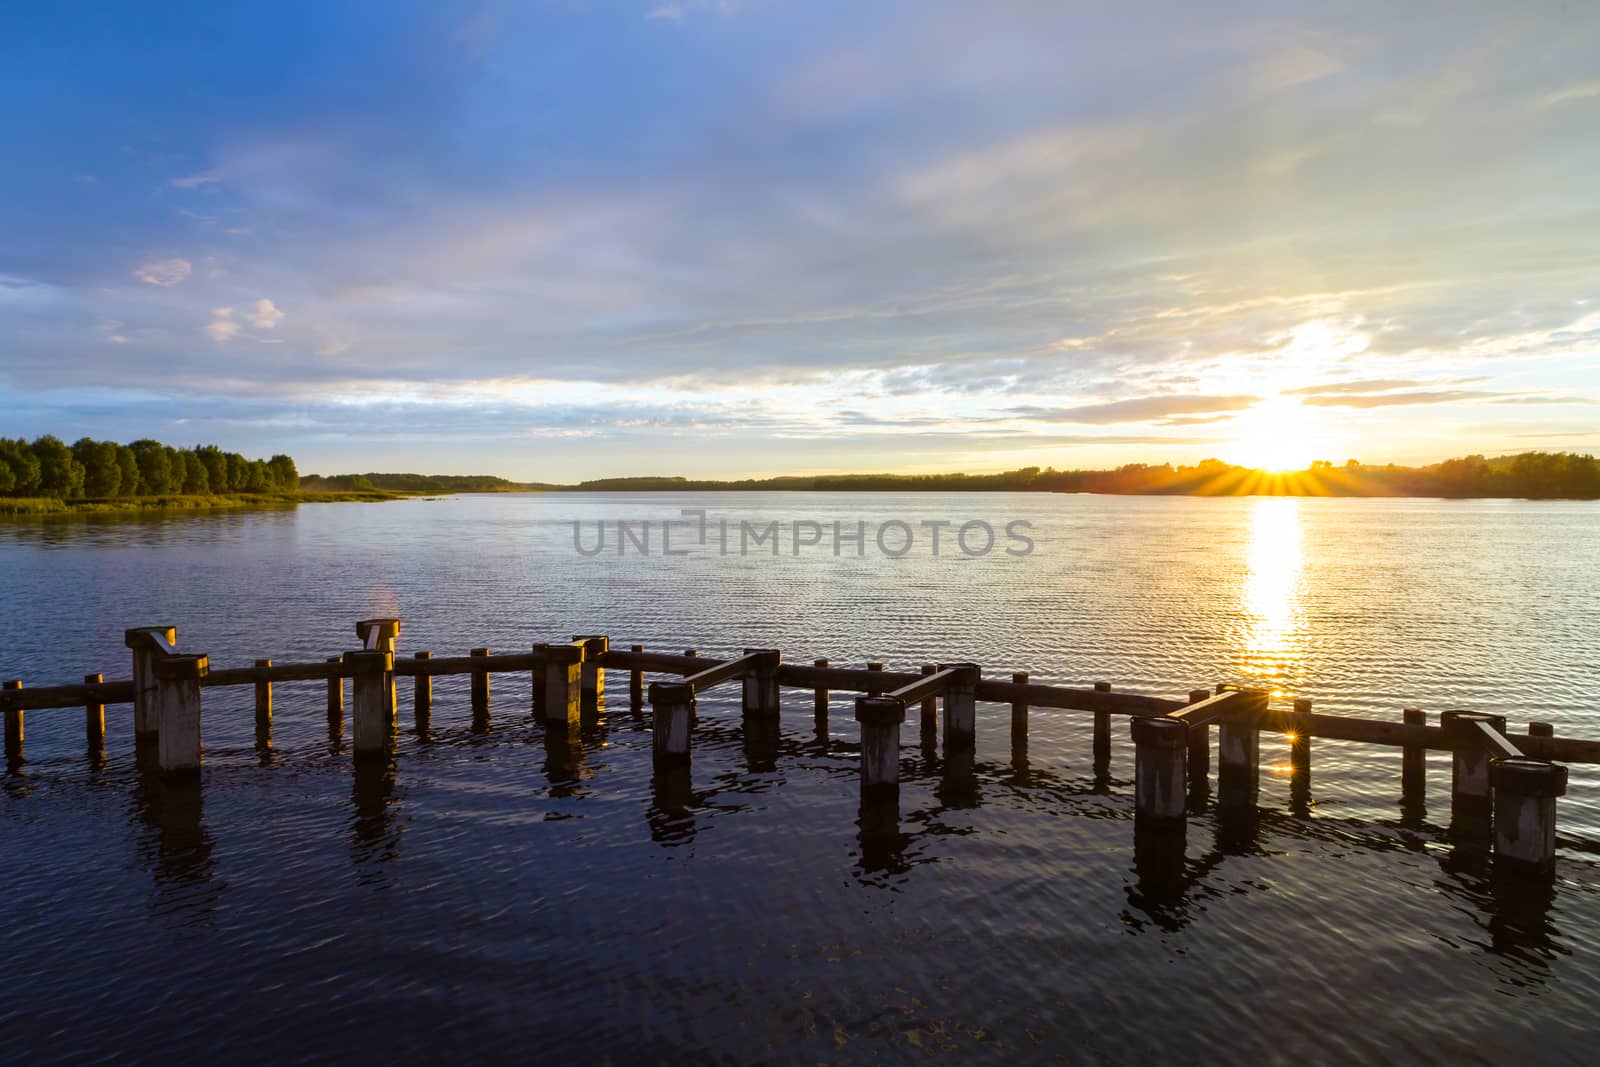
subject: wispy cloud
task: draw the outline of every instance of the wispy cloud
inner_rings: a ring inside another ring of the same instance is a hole
[[[211,321],[201,328],[216,342],[223,343],[230,341],[240,332],[241,326],[234,318],[234,310],[231,306],[213,309]]]
[[[135,278],[149,284],[161,287],[170,287],[178,285],[190,277],[192,270],[192,263],[179,257],[145,263],[136,268],[132,273]]]
[[[251,311],[247,312],[245,318],[252,325],[259,329],[266,330],[274,329],[285,316],[283,312],[277,308],[271,300],[263,298],[257,301]]]

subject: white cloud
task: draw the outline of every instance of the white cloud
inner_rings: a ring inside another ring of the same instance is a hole
[[[246,313],[245,317],[249,323],[259,329],[266,330],[271,330],[285,317],[283,312],[277,308],[270,299],[261,299],[256,302],[253,310]]]
[[[203,329],[214,340],[220,343],[225,343],[233,339],[241,330],[240,324],[233,319],[234,309],[230,307],[214,308],[212,321],[206,324]]]
[[[661,5],[650,10],[645,16],[647,20],[657,20],[662,19],[677,20],[682,19],[685,13],[683,5],[670,3]]]
[[[215,171],[207,171],[188,176],[170,179],[169,185],[176,188],[194,188],[209,184],[219,183],[221,179]]]
[[[1600,97],[1600,80],[1570,86],[1545,96],[1540,102],[1545,106],[1549,106],[1573,101]]]
[[[186,280],[192,272],[192,266],[189,261],[181,258],[173,258],[165,260],[154,261],[141,265],[132,272],[134,277],[149,284],[164,287],[176,286]]]

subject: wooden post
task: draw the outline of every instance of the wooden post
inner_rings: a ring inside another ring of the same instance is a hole
[[[1402,748],[1402,804],[1409,806],[1425,804],[1426,790],[1426,747],[1409,745]],[[1403,712],[1403,720],[1406,725],[1423,726],[1427,724],[1427,713],[1421,708],[1406,708]]]
[[[694,648],[688,648],[684,650],[683,655],[687,657],[694,657],[698,656],[698,651]]]
[[[1148,829],[1182,826],[1185,820],[1187,798],[1186,777],[1188,726],[1180,720],[1163,717],[1133,717],[1130,721],[1131,734],[1135,747],[1135,801],[1136,827]]]
[[[1254,725],[1220,723],[1218,731],[1218,777],[1219,797],[1224,804],[1253,807],[1257,800],[1259,787],[1259,729]]]
[[[417,734],[426,735],[431,727],[431,713],[433,685],[432,675],[420,672],[414,676],[414,728]],[[413,656],[414,660],[424,664],[432,659],[432,651],[417,651]]]
[[[543,710],[547,687],[546,676],[546,662],[542,659],[532,667],[531,676],[532,697],[531,702],[533,714],[536,719],[543,721]],[[551,646],[547,642],[532,643],[531,650],[535,655],[547,655]]]
[[[334,672],[327,680],[327,715],[330,727],[337,725],[341,733],[344,713],[344,689],[342,673]],[[329,664],[342,665],[344,656],[340,655],[326,658]]]
[[[776,649],[755,649],[747,648],[743,650],[745,656],[754,655],[759,656],[755,669],[742,678],[742,711],[745,716],[777,717],[780,709],[779,686],[777,672],[781,663],[781,651]]]
[[[1301,777],[1309,775],[1311,755],[1311,737],[1307,734],[1297,731],[1291,741],[1290,754],[1291,775]],[[1300,698],[1293,701],[1293,709],[1295,713],[1308,714],[1312,711],[1312,700]]]
[[[1111,716],[1109,712],[1096,710],[1093,714],[1093,760],[1096,768],[1108,767],[1111,753]],[[1109,693],[1113,689],[1109,682],[1095,682],[1093,688],[1096,693]]]
[[[944,740],[945,752],[972,752],[975,748],[976,689],[981,673],[980,666],[972,663],[941,663],[938,667],[942,670],[954,669],[959,672],[944,692]]]
[[[552,645],[547,648],[547,659],[544,671],[545,691],[541,707],[544,722],[549,726],[557,726],[564,730],[581,720],[581,675],[585,649],[581,644],[571,645]]]
[[[657,766],[689,763],[691,738],[690,721],[691,709],[695,699],[693,686],[686,682],[652,682],[647,695],[652,708],[653,726],[653,759]]]
[[[1489,776],[1493,792],[1494,854],[1496,867],[1536,874],[1547,874],[1555,863],[1556,798],[1567,793],[1568,770],[1566,765],[1525,758],[1496,758],[1490,763]]]
[[[24,711],[20,708],[8,708],[4,714],[4,731],[5,753],[8,763],[20,762],[23,756],[24,742]],[[20,678],[4,681],[3,688],[7,691],[19,691],[24,687]]]
[[[343,663],[352,675],[352,716],[354,749],[357,759],[384,755],[389,749],[395,729],[396,712],[393,682],[393,655],[391,651],[374,649],[346,652]]]
[[[573,642],[582,644],[584,648],[584,658],[580,678],[582,707],[587,710],[595,710],[604,690],[604,670],[601,657],[609,651],[609,638],[604,635],[573,635]]]
[[[91,755],[98,754],[104,749],[104,704],[91,699],[85,706],[85,724],[86,746]],[[103,684],[103,674],[99,673],[84,674],[84,684],[97,686]]]
[[[256,726],[258,730],[270,730],[272,721],[273,707],[273,695],[272,684],[270,680],[258,678],[254,685]],[[259,669],[272,667],[272,659],[257,659],[254,666]]]
[[[1441,725],[1452,750],[1452,818],[1461,817],[1477,820],[1492,813],[1492,793],[1489,775],[1491,755],[1476,724],[1487,721],[1498,733],[1505,733],[1506,717],[1460,710],[1449,710],[1441,713]]]
[[[490,696],[490,678],[487,670],[474,670],[470,676],[471,706],[475,719],[486,719],[488,715]],[[491,650],[486,647],[470,649],[470,657],[488,657]]]
[[[170,778],[193,778],[199,776],[202,758],[201,718],[202,714],[201,681],[208,674],[209,662],[206,655],[159,655],[152,660],[152,670],[156,683],[158,751],[158,764],[163,776]]]
[[[866,669],[870,671],[875,671],[879,672],[884,671],[885,667],[884,663],[875,661],[866,663]]]
[[[825,736],[828,729],[830,698],[830,693],[827,688],[819,686],[814,689],[814,726],[819,735]],[[818,668],[827,668],[831,664],[827,658],[814,659],[814,666]]]
[[[629,679],[629,699],[631,708],[638,708],[642,705],[644,696],[643,679],[643,671],[637,668],[630,670]],[[634,644],[630,646],[632,653],[642,653],[646,650],[644,644]]]
[[[1203,724],[1189,724],[1187,738],[1187,783],[1191,795],[1202,797],[1209,792],[1210,756],[1210,725]],[[1189,691],[1188,700],[1190,704],[1202,702],[1212,695],[1206,688]]]
[[[900,727],[907,717],[904,701],[885,695],[856,697],[855,717],[860,726],[861,792],[864,799],[886,798],[898,795],[900,743]]]
[[[925,737],[936,736],[938,727],[938,697],[930,696],[923,700],[921,705],[920,720],[921,734]],[[937,665],[931,664],[926,664],[921,667],[921,672],[924,676],[937,673],[938,669]]]
[[[152,739],[157,735],[156,686],[152,666],[155,656],[175,649],[177,630],[174,626],[146,626],[125,630],[125,646],[132,650],[132,678],[134,690],[134,723],[136,739]]]
[[[1016,701],[1011,704],[1011,730],[1013,742],[1020,740],[1026,742],[1028,730],[1029,707],[1026,702]],[[1020,671],[1012,673],[1012,683],[1026,685],[1029,681],[1029,673],[1025,671]]]

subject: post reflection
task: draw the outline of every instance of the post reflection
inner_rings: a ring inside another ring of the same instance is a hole
[[[134,819],[149,832],[137,851],[148,861],[158,883],[181,887],[201,886],[210,883],[215,867],[213,856],[214,843],[204,821],[202,784],[200,780],[166,780],[154,765],[153,758],[142,761],[131,792]]]
[[[1303,653],[1306,635],[1302,600],[1302,528],[1297,497],[1261,497],[1252,504],[1250,539],[1246,548],[1246,573],[1241,593],[1240,664],[1246,676],[1269,683],[1284,678]]]
[[[693,792],[690,766],[679,766],[657,768],[651,780],[651,801],[645,814],[653,841],[665,847],[674,847],[692,842],[696,832],[694,810],[702,801]]]
[[[901,831],[899,820],[899,798],[891,797],[863,798],[858,809],[858,821],[859,872],[869,880],[877,876],[906,874],[912,867],[905,852],[911,836]]]
[[[357,759],[354,764],[352,793],[351,854],[356,864],[379,864],[398,857],[402,830],[394,816],[397,761],[392,752],[380,758]]]
[[[1187,834],[1184,827],[1153,829],[1136,828],[1134,838],[1134,865],[1136,881],[1129,893],[1129,903],[1145,913],[1163,929],[1172,930],[1186,924],[1187,917],[1182,910],[1192,882],[1186,871]]]
[[[546,723],[543,733],[543,743],[546,755],[542,770],[549,786],[549,792],[552,797],[571,797],[579,791],[584,768],[585,749],[581,726],[577,723]]]

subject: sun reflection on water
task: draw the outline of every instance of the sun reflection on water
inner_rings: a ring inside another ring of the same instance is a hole
[[[1247,570],[1242,591],[1242,607],[1245,620],[1243,666],[1247,673],[1261,679],[1282,678],[1304,650],[1304,623],[1301,605],[1302,565],[1302,534],[1298,499],[1290,497],[1265,497],[1255,500],[1251,520],[1251,534],[1246,557]]]

